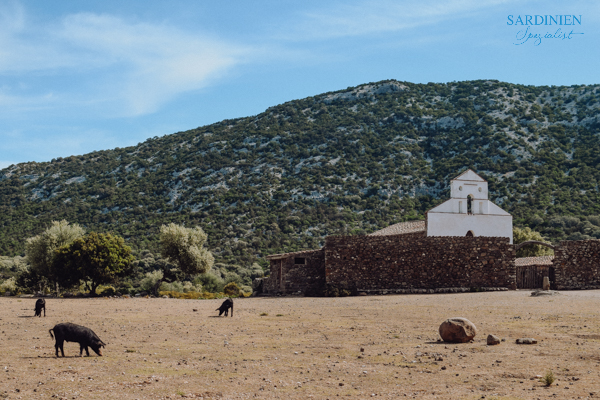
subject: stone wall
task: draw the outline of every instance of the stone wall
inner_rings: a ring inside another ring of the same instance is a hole
[[[508,238],[488,237],[426,237],[423,232],[409,234],[382,236],[330,236],[326,238],[325,253],[325,271],[328,288],[344,289],[353,292],[392,292],[405,293],[425,289],[439,291],[444,288],[459,291],[469,288],[488,289],[499,288],[516,289],[515,252]]]
[[[600,240],[582,240],[580,241],[561,241],[559,246],[555,248],[553,264],[555,277],[554,278],[553,288],[558,290],[573,289],[600,289]]]
[[[288,294],[286,295],[295,294],[318,295],[322,294],[325,286],[325,273],[324,250],[318,250],[284,254],[274,259],[270,259],[270,266],[271,272],[269,277],[262,279],[262,293],[267,295]],[[297,259],[303,259],[306,264],[296,264]]]

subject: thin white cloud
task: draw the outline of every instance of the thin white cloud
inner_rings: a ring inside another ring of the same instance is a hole
[[[495,0],[483,1],[479,0],[417,1],[371,0],[373,1],[353,3],[337,3],[315,11],[305,13],[302,21],[294,32],[298,39],[324,39],[351,36],[359,36],[377,33],[391,32],[431,25],[445,20],[466,17],[505,3],[514,3],[516,0]]]
[[[0,22],[7,22],[0,26],[0,78],[13,76],[22,77],[25,82],[31,73],[66,80],[71,76],[77,76],[77,85],[60,88],[58,93],[49,93],[58,89],[46,89],[46,93],[24,90],[15,85],[5,84],[0,90],[0,103],[6,104],[10,102],[16,107],[39,105],[40,99],[46,99],[50,106],[58,108],[72,106],[59,100],[69,98],[69,103],[77,103],[79,108],[91,105],[102,108],[90,111],[122,116],[133,116],[151,113],[181,93],[197,90],[212,84],[237,65],[244,62],[251,50],[194,32],[185,32],[174,27],[140,22],[133,23],[114,16],[85,13],[70,15],[51,26],[33,27],[20,8],[0,10]]]
[[[145,23],[131,24],[110,15],[78,14],[66,18],[59,36],[94,59],[100,57],[112,66],[118,66],[122,73],[112,81],[104,82],[124,100],[128,107],[130,115],[139,115],[154,111],[162,104],[183,92],[200,89],[212,83],[233,67],[243,62],[248,50],[212,38],[180,31],[173,27],[153,25]]]

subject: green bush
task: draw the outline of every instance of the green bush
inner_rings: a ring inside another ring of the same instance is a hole
[[[4,293],[8,291],[9,292],[13,295],[15,294],[17,290],[14,277],[11,278],[4,281],[0,284],[0,294],[4,295]]]
[[[546,374],[541,378],[541,382],[545,384],[546,386],[550,386],[554,383],[555,379],[555,377],[552,371],[550,370],[548,370]]]
[[[184,293],[175,291],[159,291],[159,296],[167,296],[171,298],[182,299],[218,299],[226,297],[226,295],[222,293],[212,293],[204,292],[206,293],[194,292],[188,292]]]
[[[196,285],[201,286],[205,292],[218,293],[222,291],[224,286],[224,282],[218,277],[211,273],[199,274],[193,282]]]
[[[199,292],[194,292],[192,291],[184,293],[177,291],[159,291],[159,294],[161,297],[166,295],[167,296],[171,298],[182,299],[198,299],[203,298],[203,294]]]
[[[234,282],[231,282],[226,285],[225,285],[223,289],[223,293],[230,296],[239,296],[241,292],[241,291],[238,285]]]
[[[116,293],[116,291],[114,287],[112,286],[100,286],[97,291],[98,291],[99,296],[103,296],[105,297],[110,296],[114,296]]]
[[[193,292],[202,293],[202,285],[195,285],[189,281],[182,282],[176,281],[170,283],[166,282],[162,282],[160,286],[159,291],[176,292],[185,293],[189,292]]]

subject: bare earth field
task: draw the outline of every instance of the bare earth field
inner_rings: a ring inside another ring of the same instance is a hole
[[[530,297],[530,291],[424,295],[365,296],[341,298],[258,298],[236,299],[234,318],[215,317],[221,300],[127,299],[47,299],[47,317],[33,318],[35,298],[0,298],[0,399],[172,399],[181,398],[246,399],[418,398],[423,399],[592,399],[600,397],[600,291],[573,291],[545,297]],[[72,322],[92,328],[107,345],[103,356],[79,357],[78,343],[65,343],[65,358],[56,358],[48,330],[60,322]],[[471,344],[449,344],[438,342],[438,326],[448,317],[466,317],[478,327],[478,334]],[[535,375],[545,375],[550,369],[558,380],[550,387],[545,387]],[[486,336],[491,333],[507,340],[496,346],[486,346]],[[516,345],[515,338],[536,337],[538,345]]]

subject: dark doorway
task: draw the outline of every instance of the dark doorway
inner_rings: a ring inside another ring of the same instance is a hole
[[[516,266],[517,289],[541,289],[543,285],[543,280],[544,276],[548,276],[553,283],[553,277],[550,277],[550,275],[554,275],[554,268],[547,265],[540,266],[533,265],[531,266]],[[550,268],[552,272],[550,274]]]
[[[468,231],[466,235],[464,236],[469,237],[474,237],[474,235],[472,231]]]

